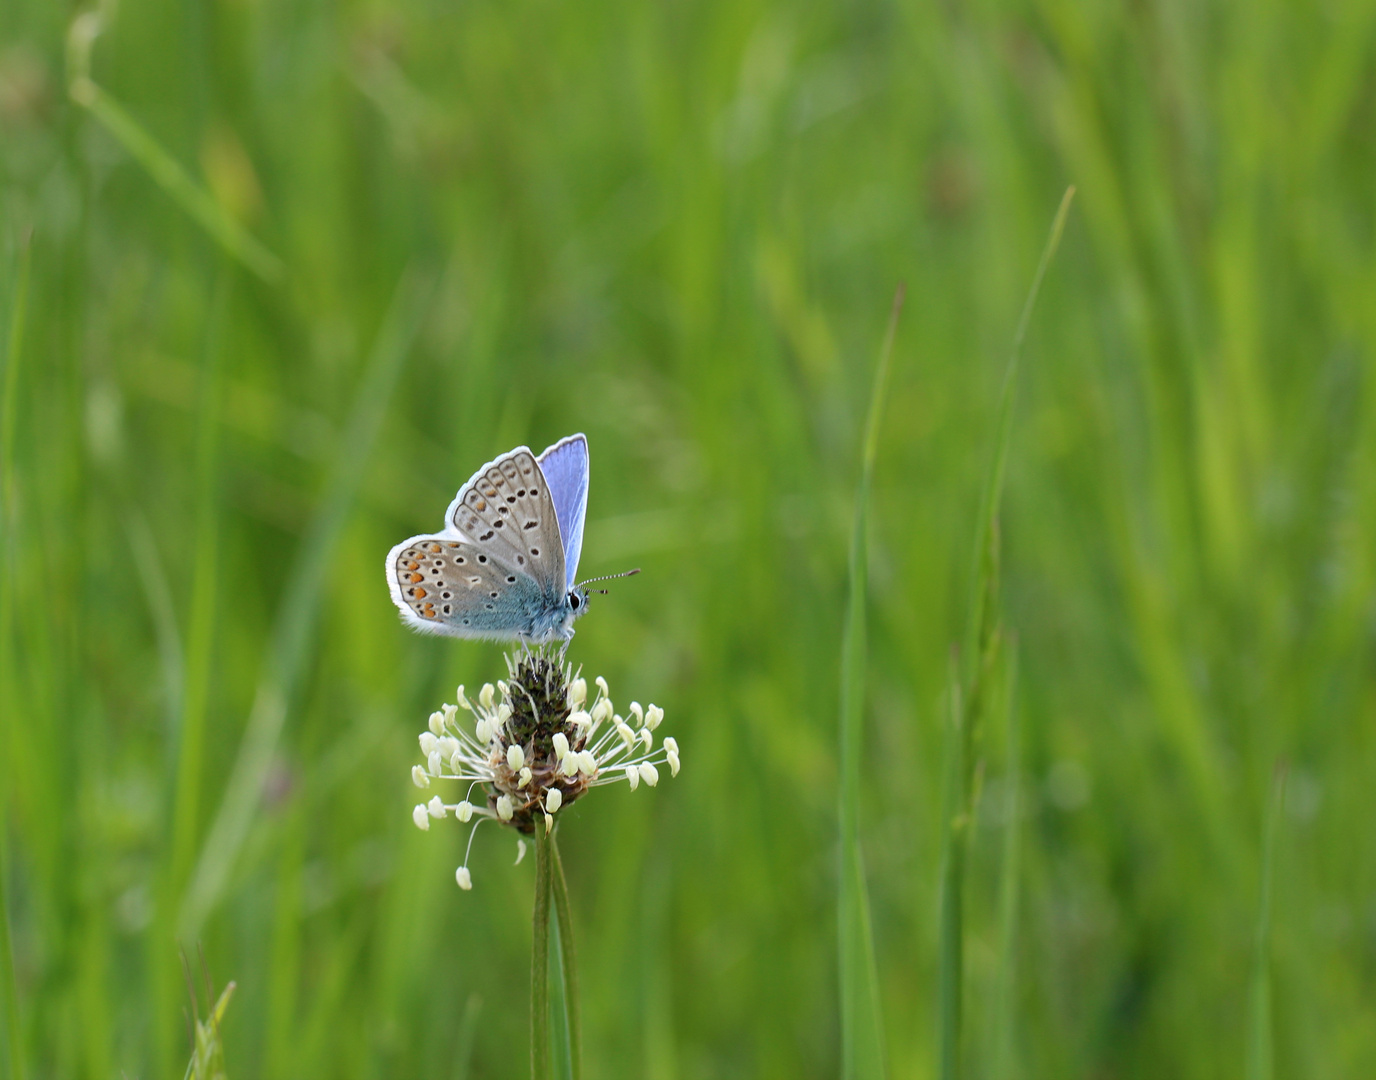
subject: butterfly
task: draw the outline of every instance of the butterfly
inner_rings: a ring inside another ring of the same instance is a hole
[[[387,575],[392,598],[406,623],[420,631],[456,637],[539,642],[571,639],[574,620],[586,610],[589,590],[574,583],[583,537],[589,478],[588,442],[582,433],[564,438],[537,456],[522,445],[483,465],[460,490],[448,509],[442,533],[412,537],[392,548],[387,557]]]

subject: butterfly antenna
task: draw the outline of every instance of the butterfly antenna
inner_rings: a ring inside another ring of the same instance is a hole
[[[580,588],[595,582],[632,576],[641,572],[640,568],[633,568],[633,569],[619,573],[595,577],[576,584],[575,587]],[[607,595],[607,590],[603,589],[601,590],[590,590],[603,595]]]

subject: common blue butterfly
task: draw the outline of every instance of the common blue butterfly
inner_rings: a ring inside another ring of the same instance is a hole
[[[537,459],[526,446],[517,447],[481,467],[460,490],[449,507],[442,533],[412,537],[391,549],[386,559],[391,596],[406,623],[420,631],[458,637],[539,642],[571,639],[574,620],[586,610],[589,590],[575,583],[588,497],[589,465],[586,436],[576,433],[547,448]]]

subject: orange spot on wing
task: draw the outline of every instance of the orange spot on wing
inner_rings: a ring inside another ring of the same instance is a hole
[[[423,575],[419,573],[413,573],[409,575],[410,584],[417,584],[423,581]]]
[[[427,602],[423,606],[422,611],[426,618],[437,618],[432,603]]]
[[[432,553],[437,554],[442,552],[441,546],[437,543],[433,543],[429,545],[429,549]]]
[[[425,599],[423,598],[429,594],[422,588],[417,588],[411,591],[417,600]]]

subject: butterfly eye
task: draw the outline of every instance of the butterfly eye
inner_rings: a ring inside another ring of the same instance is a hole
[[[569,593],[569,602],[571,610],[575,611],[579,610],[582,604],[582,599],[576,591],[574,591]]]

